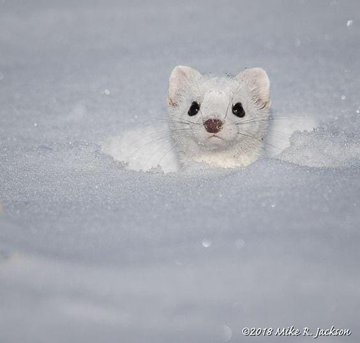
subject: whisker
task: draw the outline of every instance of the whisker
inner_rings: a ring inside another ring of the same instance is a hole
[[[170,149],[169,148],[163,156],[162,156],[158,162],[158,166],[159,166],[161,162],[167,155],[169,153],[173,151],[177,144],[175,141],[171,146]]]
[[[253,119],[245,121],[239,122],[240,123],[235,123],[235,125],[239,126],[253,123],[268,122],[274,122],[282,120],[288,120],[288,118],[266,118],[262,119]],[[301,120],[300,117],[299,120]]]
[[[160,142],[164,140],[168,139],[168,135],[164,135],[164,136],[157,137],[154,139],[147,140],[147,141],[140,145],[136,146],[136,148],[132,151],[130,153],[131,157],[129,158],[134,159],[137,157],[137,153],[146,146],[149,145],[150,145],[156,142]]]
[[[266,145],[270,146],[280,151],[284,150],[282,149],[284,148],[279,147],[267,142],[264,140],[258,138],[252,135],[245,134],[239,131],[238,130],[238,134],[254,139],[257,141],[258,141],[263,144]]]
[[[184,120],[186,121],[174,120],[172,121],[183,124],[188,124],[199,125],[203,125],[200,123],[198,123],[190,121],[188,121]]]

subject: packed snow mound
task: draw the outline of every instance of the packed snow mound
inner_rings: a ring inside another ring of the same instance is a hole
[[[359,121],[355,118],[352,122],[353,126],[348,128],[340,129],[332,123],[311,131],[295,132],[290,136],[290,145],[278,157],[279,159],[300,165],[314,167],[341,167],[356,166],[360,165],[360,143],[359,136],[356,132],[356,127]]]
[[[295,113],[284,116],[280,114],[275,115],[270,118],[270,123],[268,132],[265,143],[265,149],[267,157],[275,157],[280,155],[286,148],[290,147],[290,139],[292,135],[296,132],[304,132],[312,131],[317,128],[319,124],[314,115],[304,114],[298,114]]]
[[[138,171],[161,171],[165,173],[178,171],[178,166],[176,156],[174,152],[174,146],[171,142],[167,126],[154,127],[150,126],[142,128],[134,128],[124,132],[123,135],[111,137],[101,145],[103,152],[111,156],[116,161],[120,162],[122,166],[126,169]]]

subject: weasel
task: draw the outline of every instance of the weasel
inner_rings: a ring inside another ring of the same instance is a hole
[[[187,165],[192,162],[202,162],[215,167],[231,168],[247,166],[252,163],[260,156],[263,149],[263,144],[269,121],[270,97],[270,83],[267,73],[261,68],[246,69],[234,77],[212,77],[203,75],[198,71],[188,66],[176,66],[170,74],[168,98],[169,126],[170,134],[181,166]]]
[[[270,81],[265,71],[260,68],[246,69],[234,77],[212,77],[203,75],[195,69],[184,66],[177,66],[172,71],[169,79],[168,106],[169,117],[168,122],[168,127],[152,126],[128,131],[119,137],[113,137],[103,145],[103,151],[122,163],[128,169],[147,171],[161,169],[165,172],[173,172],[196,162],[204,163],[211,166],[225,168],[244,167],[255,161],[261,154],[269,121],[270,95]]]

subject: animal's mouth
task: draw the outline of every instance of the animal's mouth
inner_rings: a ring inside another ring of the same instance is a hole
[[[214,134],[215,135],[211,135],[211,136],[207,138],[210,139],[215,138],[213,139],[225,140],[223,138]]]

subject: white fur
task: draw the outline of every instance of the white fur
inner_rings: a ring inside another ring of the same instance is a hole
[[[169,82],[169,125],[172,138],[175,144],[178,157],[181,163],[185,165],[192,161],[199,162],[204,162],[212,166],[228,168],[247,166],[256,160],[262,152],[264,139],[268,125],[268,121],[270,102],[270,83],[266,72],[260,68],[247,69],[234,77],[212,77],[204,76],[194,69],[189,67],[179,66],[172,71]],[[214,134],[207,132],[203,124],[207,119],[220,119],[223,123],[222,130],[214,136]],[[237,102],[241,102],[246,114],[242,119],[232,114],[232,108]],[[200,104],[200,111],[194,116],[188,116],[188,110],[194,100]]]

